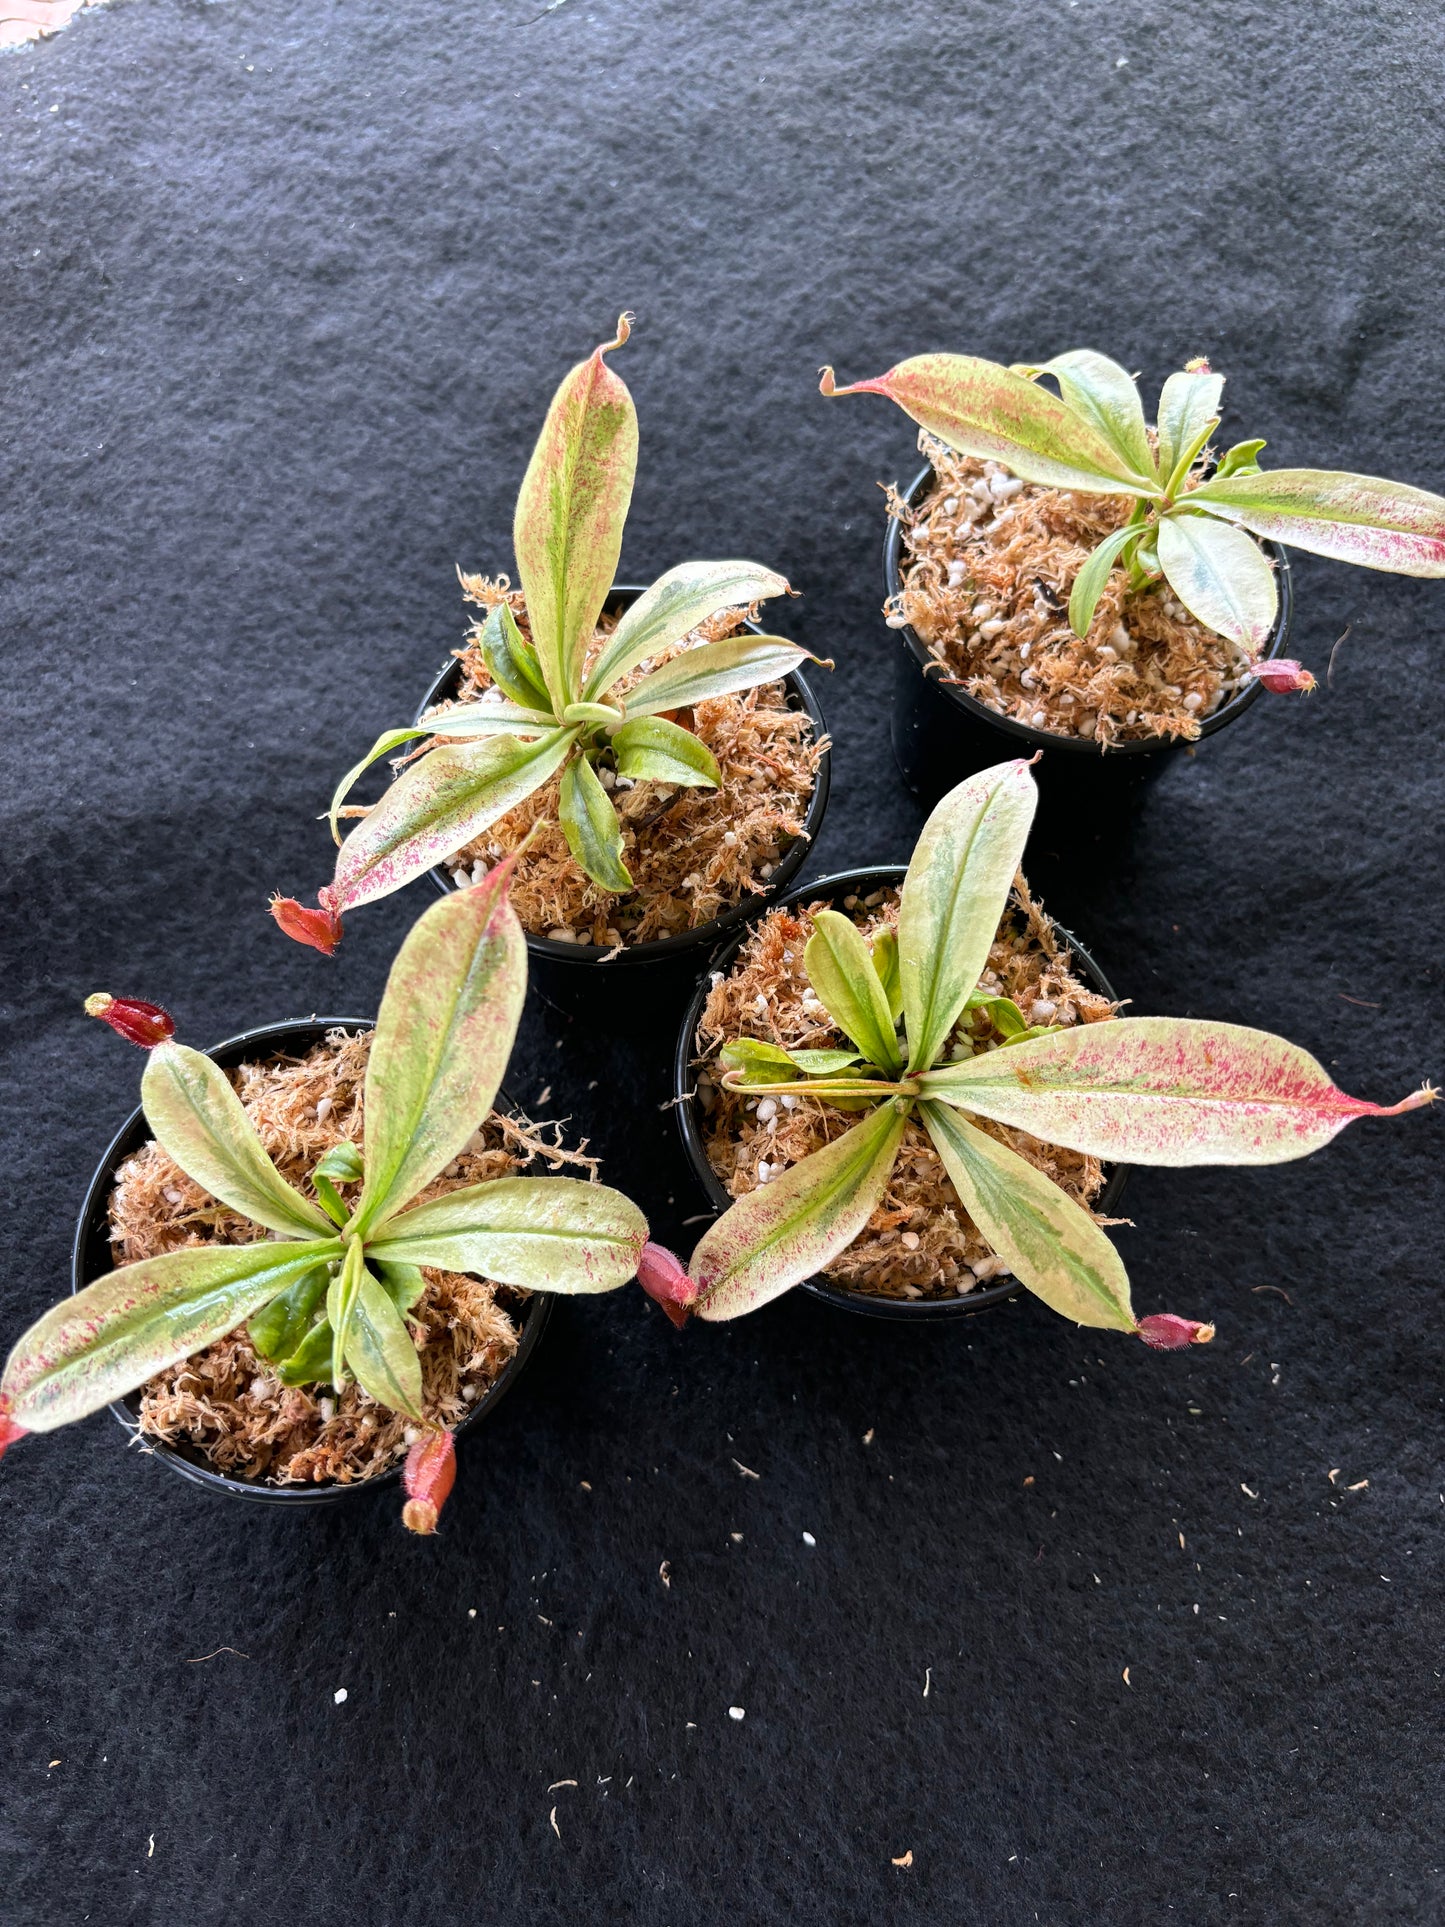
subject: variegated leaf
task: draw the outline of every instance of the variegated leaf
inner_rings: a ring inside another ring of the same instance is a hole
[[[694,646],[639,680],[625,696],[628,717],[632,718],[689,707],[706,700],[779,681],[807,660],[816,660],[806,651],[777,637],[744,633],[716,642]]]
[[[607,1187],[559,1177],[515,1177],[464,1187],[391,1219],[368,1253],[378,1261],[433,1265],[476,1274],[525,1289],[569,1293],[606,1292],[626,1283],[635,1273],[648,1232],[644,1216],[624,1195]]]
[[[1155,529],[1159,563],[1176,595],[1199,621],[1256,654],[1268,643],[1279,609],[1273,569],[1255,540],[1242,530],[1200,514],[1176,513],[1163,516]]]
[[[345,1362],[363,1390],[384,1407],[420,1420],[422,1414],[423,1383],[420,1361],[415,1344],[399,1309],[381,1282],[363,1264],[347,1337]]]
[[[619,893],[632,889],[632,879],[622,858],[623,836],[616,808],[585,754],[574,757],[563,774],[559,800],[559,817],[570,851],[587,875],[604,890]]]
[[[986,964],[1033,819],[1038,792],[1026,762],[1016,761],[984,770],[961,783],[936,806],[920,835],[904,882],[898,928],[903,1006],[910,1072],[925,1069],[937,1059]]]
[[[804,963],[810,984],[833,1019],[870,1063],[892,1073],[901,1068],[902,1060],[886,989],[876,970],[868,943],[850,919],[835,910],[822,910],[813,917],[813,931],[804,950]]]
[[[603,345],[564,378],[553,399],[522,484],[514,518],[514,544],[532,639],[555,711],[579,695],[582,661],[615,573],[635,474],[638,435],[635,410],[627,388],[603,357],[629,338],[629,318],[621,317],[615,341]]]
[[[751,562],[687,562],[669,570],[624,611],[587,679],[586,694],[596,698],[641,662],[676,643],[711,616],[731,607],[745,607],[789,591],[785,577]]]
[[[505,736],[538,737],[557,727],[554,717],[541,711],[525,710],[508,703],[477,703],[458,704],[419,724],[383,732],[363,758],[348,771],[337,786],[329,806],[328,819],[334,841],[340,842],[339,814],[343,804],[365,771],[386,755],[409,742],[431,736],[451,740],[466,741]]]
[[[1134,476],[1149,482],[1156,472],[1142,404],[1136,382],[1120,364],[1093,350],[1075,350],[1057,356],[1042,365],[1039,371],[1056,377],[1065,402],[1107,440]]]
[[[204,1190],[253,1222],[292,1237],[328,1236],[332,1228],[326,1216],[283,1179],[264,1149],[225,1073],[206,1055],[168,1039],[149,1051],[140,1092],[147,1121],[163,1149]]]
[[[536,652],[522,634],[509,605],[500,600],[490,610],[478,636],[478,642],[493,683],[513,703],[522,708],[551,712],[552,705]]]
[[[1423,1090],[1388,1108],[1352,1098],[1337,1088],[1317,1061],[1299,1046],[1251,1028],[1199,1019],[1142,1017],[1079,1025],[932,1071],[920,1079],[923,1095],[1027,1131],[1038,1139],[1106,1159],[1154,1165],[1269,1164],[1304,1156],[1327,1144],[1352,1118],[1395,1115],[1427,1104],[1433,1094]]]
[[[689,787],[719,787],[722,776],[714,755],[696,734],[659,716],[645,715],[632,718],[612,734],[611,741],[619,773],[632,779]]]
[[[1134,1324],[1127,1274],[1114,1245],[1087,1212],[1027,1160],[939,1104],[921,1104],[921,1117],[964,1207],[985,1238],[1022,1284],[1063,1316],[1084,1325],[1132,1331]]]
[[[141,1261],[106,1275],[45,1313],[15,1344],[0,1380],[0,1396],[9,1420],[29,1431],[46,1431],[88,1415],[231,1332],[270,1299],[342,1251],[339,1239],[194,1247]]]
[[[1219,413],[1224,377],[1211,372],[1205,363],[1196,368],[1180,371],[1168,377],[1161,392],[1157,421],[1157,458],[1159,475],[1167,483],[1182,458],[1190,449],[1198,447]]]
[[[735,1202],[701,1238],[688,1268],[700,1291],[693,1310],[705,1320],[724,1320],[755,1309],[811,1276],[839,1255],[861,1232],[884,1195],[903,1134],[908,1106],[892,1101],[879,1106],[839,1138]]]
[[[1324,556],[1385,571],[1425,577],[1445,576],[1445,497],[1376,477],[1307,469],[1286,469],[1232,475],[1207,481],[1189,494],[1188,501],[1263,537]]]

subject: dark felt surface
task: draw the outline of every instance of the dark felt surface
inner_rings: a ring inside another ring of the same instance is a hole
[[[0,66],[1,609],[10,751],[5,782],[6,1337],[63,1291],[74,1214],[97,1153],[134,1101],[140,1060],[78,1011],[93,987],[164,998],[193,1042],[314,1009],[370,1007],[424,888],[358,915],[332,964],[269,931],[264,897],[324,881],[329,784],[381,727],[404,718],[463,625],[453,566],[508,566],[511,501],[548,392],[629,305],[640,324],[619,365],[639,401],[644,456],[623,571],[643,580],[685,557],[756,554],[803,588],[793,630],[840,665],[822,691],[838,747],[819,869],[905,856],[919,822],[888,756],[878,481],[913,472],[909,426],[882,402],[817,399],[818,364],[865,376],[925,347],[1027,359],[1089,343],[1158,378],[1201,350],[1230,374],[1228,431],[1268,435],[1274,462],[1352,466],[1442,488],[1439,31],[1429,7],[1044,3],[762,8],[608,0],[385,8],[366,0],[125,0]],[[796,1297],[731,1328],[674,1333],[637,1293],[561,1308],[528,1380],[468,1448],[443,1536],[410,1541],[384,1499],[288,1519],[212,1501],[123,1448],[108,1416],[17,1448],[4,1464],[4,1917],[22,1923],[238,1920],[585,1922],[1425,1921],[1440,1918],[1440,1122],[1365,1125],[1294,1170],[1139,1174],[1121,1237],[1140,1307],[1215,1316],[1213,1348],[1164,1359],[1018,1304],[953,1330],[883,1328]],[[1035,871],[1137,1010],[1219,1015],[1289,1032],[1365,1096],[1396,1099],[1440,1059],[1441,589],[1299,559],[1297,648],[1319,674],[1347,625],[1330,692],[1272,702],[1164,778],[1125,845]],[[663,1112],[671,1025],[593,1036],[533,1008],[510,1082],[587,1131],[670,1238],[699,1206]]]

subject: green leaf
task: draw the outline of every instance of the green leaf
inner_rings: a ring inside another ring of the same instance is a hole
[[[1181,371],[1171,375],[1166,381],[1161,392],[1157,423],[1157,458],[1159,475],[1166,480],[1172,476],[1183,454],[1192,447],[1197,448],[1207,436],[1218,416],[1224,378],[1205,369],[1197,371]]]
[[[1131,542],[1137,542],[1143,532],[1141,526],[1133,525],[1116,530],[1102,540],[1094,549],[1076,575],[1069,599],[1068,610],[1071,629],[1081,637],[1087,635],[1101,596],[1114,565]]]
[[[307,1335],[326,1296],[330,1278],[328,1266],[322,1264],[305,1273],[250,1318],[248,1329],[253,1345],[261,1356],[272,1361],[289,1358]]]
[[[385,731],[356,765],[340,780],[331,800],[327,816],[334,842],[340,843],[339,814],[342,805],[363,773],[383,756],[411,741],[430,736],[461,739],[489,739],[501,736],[539,737],[558,726],[549,712],[516,708],[506,703],[469,702],[444,710],[421,724]]]
[[[560,728],[530,742],[507,739],[435,748],[400,774],[373,809],[350,833],[338,854],[332,889],[334,906],[340,912],[385,897],[460,850],[543,785],[570,756],[579,732]]]
[[[964,1207],[990,1245],[1025,1286],[1063,1316],[1084,1325],[1132,1331],[1134,1326],[1127,1273],[1112,1243],[1086,1211],[1021,1156],[938,1104],[920,1105],[922,1119]]]
[[[330,1371],[331,1382],[340,1390],[346,1380],[346,1356],[352,1321],[360,1292],[364,1268],[364,1251],[360,1238],[355,1238],[346,1243],[341,1269],[330,1277],[326,1297],[326,1313],[332,1335],[332,1349]]]
[[[691,787],[719,787],[722,772],[708,747],[692,732],[658,716],[646,715],[630,720],[613,733],[611,741],[619,773],[633,779]]]
[[[1345,1095],[1310,1054],[1283,1039],[1248,1028],[1204,1019],[1126,1018],[1059,1029],[1042,1038],[934,1069],[919,1079],[923,1095],[1028,1132],[1040,1140],[1106,1159],[1153,1165],[1268,1164],[1302,1157],[1326,1144],[1355,1117],[1396,1115],[1429,1102],[1428,1092],[1416,1092],[1396,1106],[1384,1107]]]
[[[422,1416],[422,1374],[417,1350],[402,1315],[387,1290],[363,1264],[345,1347],[346,1363],[360,1386],[380,1405],[418,1420]]]
[[[1054,374],[1066,404],[1085,420],[1113,447],[1130,472],[1144,480],[1152,480],[1155,470],[1143,408],[1136,383],[1124,368],[1109,358],[1094,351],[1081,350],[1064,353],[1043,364],[1039,372]]]
[[[633,888],[632,879],[622,859],[623,835],[615,806],[586,756],[578,756],[568,765],[561,783],[559,817],[570,851],[587,875],[603,889],[620,894]]]
[[[1295,469],[1214,477],[1189,494],[1188,502],[1256,534],[1321,555],[1384,571],[1426,577],[1445,575],[1445,497],[1380,478],[1329,471]]]
[[[804,951],[804,965],[811,985],[832,1018],[871,1063],[890,1073],[902,1068],[902,1060],[886,990],[875,968],[868,944],[850,918],[834,910],[822,910],[813,917],[813,931]]]
[[[723,1320],[754,1310],[812,1275],[841,1254],[863,1230],[885,1193],[905,1127],[908,1105],[895,1101],[882,1104],[840,1137],[735,1202],[699,1241],[688,1268],[701,1293],[693,1309],[705,1320]]]
[[[807,660],[816,660],[808,652],[777,637],[745,633],[716,642],[693,646],[639,680],[625,696],[629,718],[693,706],[703,701],[781,680]]]
[[[902,985],[897,933],[891,925],[884,925],[874,935],[871,946],[873,963],[887,998],[890,1015],[895,1024],[902,1014]]]
[[[1256,653],[1268,642],[1277,615],[1278,601],[1273,569],[1255,540],[1240,530],[1198,514],[1176,513],[1164,516],[1155,530],[1160,564],[1175,593],[1196,618],[1210,628]]]
[[[858,1053],[831,1049],[799,1049],[785,1052],[786,1056],[809,1077],[833,1077],[859,1061]]]
[[[754,1039],[742,1038],[726,1044],[719,1053],[718,1061],[723,1071],[734,1074],[728,1079],[730,1089],[747,1089],[758,1080],[768,1085],[792,1082],[802,1091],[802,1079],[811,1076],[832,1076],[860,1062],[858,1053],[839,1050],[790,1050]]]
[[[969,1010],[984,1009],[993,1026],[1006,1041],[1023,1035],[1028,1028],[1021,1011],[1014,1001],[1006,997],[976,992],[968,998],[965,1008]]]
[[[568,704],[562,719],[567,724],[588,727],[614,728],[623,722],[623,711],[607,704],[580,701]]]
[[[930,816],[916,846],[903,887],[898,932],[909,1071],[924,1070],[938,1059],[986,964],[1032,822],[1038,792],[1026,762],[1014,761],[972,775],[942,799]]]
[[[329,1319],[323,1316],[305,1335],[290,1356],[280,1361],[276,1366],[277,1376],[284,1385],[293,1386],[317,1383],[333,1384],[334,1354],[334,1337]]]
[[[1158,492],[1151,472],[1139,476],[1100,431],[1055,395],[1007,368],[969,355],[931,354],[905,360],[880,378],[835,389],[831,370],[825,370],[822,387],[824,394],[878,393],[892,399],[924,429],[958,451],[977,458],[997,460],[1026,481],[1052,487],[1098,493],[1149,496]]]
[[[323,1176],[337,1183],[359,1182],[365,1172],[362,1154],[358,1146],[349,1141],[341,1140],[325,1153],[314,1168],[313,1177]]]
[[[360,1235],[400,1209],[456,1156],[489,1112],[509,1058],[526,990],[526,950],[522,930],[508,899],[512,860],[495,868],[480,885],[448,895],[414,925],[392,965],[369,1057],[365,1087],[366,1181],[353,1219]]]
[[[640,1210],[619,1192],[604,1186],[558,1177],[515,1177],[465,1187],[412,1209],[391,1221],[370,1248],[376,1261],[434,1265],[483,1276],[496,1282],[532,1290],[571,1293],[606,1292],[626,1283],[635,1273],[648,1229]]]
[[[149,1052],[141,1086],[142,1104],[150,1128],[174,1162],[210,1194],[255,1223],[278,1232],[307,1238],[328,1234],[331,1227],[322,1213],[284,1180],[265,1151],[227,1077],[208,1056],[169,1039]]]
[[[1204,425],[1194,442],[1184,446],[1179,455],[1174,468],[1165,481],[1165,493],[1171,498],[1178,498],[1187,492],[1185,486],[1190,473],[1218,425],[1218,420],[1211,420]]]
[[[28,1431],[47,1431],[94,1412],[231,1332],[269,1300],[341,1250],[339,1239],[284,1243],[265,1240],[248,1245],[193,1247],[138,1262],[106,1275],[49,1310],[24,1333],[11,1352],[0,1385],[8,1418]]]
[[[369,1254],[369,1260],[374,1274],[392,1299],[398,1311],[404,1313],[412,1309],[420,1299],[427,1287],[423,1271],[416,1265],[399,1261],[379,1261]]]
[[[515,704],[524,709],[551,713],[552,703],[536,652],[524,637],[508,604],[502,601],[493,605],[479,633],[478,642],[493,683]]]
[[[1268,444],[1262,438],[1234,444],[1219,461],[1213,479],[1225,479],[1232,475],[1261,473],[1256,456]]]
[[[555,394],[523,481],[514,519],[514,543],[529,624],[546,687],[558,712],[579,694],[582,663],[616,570],[636,467],[638,422],[628,389],[604,362],[605,354],[626,342],[630,327],[623,316],[615,341],[600,347],[566,376]]]
[[[708,618],[727,608],[744,607],[789,591],[785,577],[750,562],[686,562],[666,572],[623,613],[588,678],[586,693],[595,698],[644,660],[670,647]]]

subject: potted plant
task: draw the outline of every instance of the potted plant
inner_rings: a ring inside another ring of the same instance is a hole
[[[382,736],[339,784],[329,813],[339,855],[317,911],[280,899],[272,909],[287,933],[329,952],[340,939],[342,915],[432,870],[446,887],[524,849],[513,893],[534,959],[554,965],[651,964],[682,956],[692,968],[725,928],[796,872],[822,817],[827,779],[822,717],[798,669],[808,651],[742,625],[759,601],[790,592],[783,576],[751,562],[680,563],[643,592],[613,587],[636,463],[637,421],[630,393],[604,359],[629,338],[625,315],[615,337],[567,375],[553,399],[520,490],[513,529],[520,587],[511,593],[506,578],[463,577],[468,596],[486,612],[460,662],[431,696],[447,698],[444,709]],[[432,745],[402,768],[374,808],[346,810],[345,800],[370,763],[422,737]],[[340,817],[361,816],[342,842]]]
[[[929,463],[903,498],[894,496],[885,551],[886,621],[901,634],[892,740],[904,777],[928,800],[1001,752],[1046,750],[1039,783],[1064,803],[1126,792],[1162,767],[1170,752],[1232,723],[1263,689],[1309,691],[1315,678],[1285,655],[1292,609],[1285,544],[1394,573],[1445,575],[1445,498],[1379,478],[1311,469],[1262,470],[1263,440],[1241,441],[1216,458],[1209,445],[1219,425],[1223,378],[1200,359],[1166,380],[1152,428],[1133,378],[1106,356],[1082,350],[1010,369],[975,357],[936,353],[909,359],[879,378],[839,389],[825,369],[824,394],[882,393],[917,421]]]
[[[1021,760],[967,778],[934,809],[919,839],[892,915],[854,897],[854,915],[823,908],[806,919],[812,933],[779,930],[769,989],[753,1001],[757,1021],[738,1028],[708,1060],[718,1088],[758,1105],[750,1127],[736,1106],[722,1119],[741,1147],[742,1192],[700,1240],[686,1271],[658,1257],[639,1274],[645,1288],[674,1312],[729,1319],[821,1274],[879,1280],[888,1260],[878,1249],[887,1235],[901,1275],[927,1286],[908,1248],[967,1254],[975,1238],[997,1264],[1065,1317],[1168,1345],[1209,1337],[1212,1329],[1169,1315],[1136,1319],[1122,1261],[1088,1207],[1102,1164],[1264,1164],[1302,1156],[1326,1143],[1352,1118],[1412,1111],[1436,1096],[1428,1086],[1389,1108],[1347,1097],[1308,1053],[1281,1039],[1245,1027],[1194,1019],[1119,1016],[1071,990],[1071,1022],[1059,1008],[1068,962],[1047,999],[1032,994],[1037,974],[1001,979],[1000,931],[1036,805],[1036,786]],[[752,1137],[764,1102],[788,1106],[789,1129],[770,1128],[781,1149],[759,1166]],[[933,1219],[952,1219],[949,1238],[923,1246]],[[1022,1008],[1005,991],[1021,981],[1031,986]],[[689,1034],[679,1058],[684,1077],[696,1048]]]
[[[172,1020],[157,1006],[99,995],[86,1008],[150,1053],[142,1080],[143,1116],[156,1144],[104,1168],[97,1189],[115,1192],[114,1232],[147,1254],[85,1280],[18,1339],[0,1379],[0,1451],[22,1433],[47,1431],[149,1388],[160,1407],[189,1406],[179,1433],[202,1441],[189,1459],[170,1452],[168,1460],[205,1484],[254,1496],[338,1496],[397,1470],[406,1456],[407,1523],[429,1531],[452,1478],[452,1431],[520,1345],[497,1295],[614,1290],[634,1275],[647,1235],[642,1214],[618,1191],[570,1177],[482,1174],[523,1164],[486,1132],[526,995],[526,946],[508,898],[511,862],[477,885],[434,905],[409,933],[393,964],[373,1034],[324,1042],[299,1064],[277,1066],[266,1034],[254,1035],[241,1095],[214,1058],[175,1042]],[[283,1436],[295,1446],[279,1477],[229,1478],[214,1468],[234,1455],[236,1429],[245,1426],[263,1446]],[[166,1437],[168,1425],[141,1400],[139,1428]],[[218,1400],[228,1407],[214,1436],[186,1419],[214,1417]],[[104,1247],[84,1218],[78,1252]],[[291,1180],[279,1170],[257,1125],[292,1168]]]

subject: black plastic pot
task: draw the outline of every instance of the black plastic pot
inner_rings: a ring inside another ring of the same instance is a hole
[[[229,1477],[211,1468],[198,1452],[143,1438],[137,1426],[138,1394],[109,1407],[131,1441],[184,1478],[211,1491],[243,1499],[294,1508],[335,1502],[396,1484],[401,1474],[401,1462],[381,1474],[347,1484],[336,1482],[304,1486],[271,1485]],[[86,1195],[75,1238],[72,1261],[72,1292],[77,1291],[114,1268],[107,1209],[117,1170],[124,1161],[142,1148],[153,1136],[141,1109],[136,1109],[121,1128],[100,1161]],[[280,1052],[302,1052],[321,1042],[334,1029],[370,1030],[374,1018],[316,1017],[254,1029],[214,1046],[206,1054],[225,1070]],[[515,1382],[536,1348],[551,1309],[551,1298],[540,1294],[528,1298],[520,1309],[522,1332],[517,1352],[455,1430],[459,1437],[492,1411]],[[514,1109],[504,1092],[498,1094],[497,1107]]]
[[[835,1307],[872,1317],[913,1321],[961,1318],[987,1310],[1016,1295],[1023,1287],[1012,1276],[952,1299],[891,1299],[845,1288],[818,1273],[800,1287]],[[720,1214],[734,1201],[709,1164],[703,1140],[700,1108],[691,1093],[694,1081],[695,1033],[712,984],[705,977],[688,1008],[678,1040],[674,1063],[674,1109],[687,1157],[713,1209]],[[827,876],[793,891],[773,908],[793,908],[821,901],[839,906],[847,895],[866,896],[880,889],[901,885],[907,867],[888,865]],[[1070,948],[1080,977],[1113,1002],[1114,991],[1088,952],[1067,931],[1059,930]],[[1127,1180],[1127,1166],[1112,1166],[1095,1208],[1113,1214]],[[744,930],[713,962],[713,971],[728,972],[749,933]]]
[[[917,632],[907,625],[898,631],[891,737],[895,758],[907,785],[929,807],[967,776],[1007,759],[1044,752],[1034,771],[1040,794],[1040,814],[1065,827],[1072,810],[1127,805],[1188,745],[1163,737],[1133,740],[1103,750],[1097,743],[1050,733],[1001,715],[959,688],[942,684],[942,668]],[[1285,654],[1292,620],[1292,582],[1287,554],[1277,545],[1265,540],[1261,545],[1275,566],[1279,605],[1275,627],[1265,657]],[[1205,740],[1237,720],[1259,696],[1260,685],[1254,680],[1202,722],[1199,740]],[[890,603],[901,591],[902,522],[890,516],[884,547],[885,593]],[[934,482],[931,464],[916,477],[904,498],[910,510],[920,505]]]
[[[830,753],[824,748],[801,834],[783,851],[765,892],[747,897],[710,922],[675,936],[627,946],[614,956],[605,947],[568,944],[527,932],[530,983],[550,1002],[569,1014],[589,1013],[612,1006],[617,992],[624,987],[634,1001],[685,994],[711,952],[797,876],[821,827],[828,800],[830,777]],[[790,706],[808,712],[817,741],[827,734],[823,714],[807,680],[797,670],[784,679]],[[431,707],[459,696],[462,680],[461,663],[453,657],[441,670],[424,697],[415,719],[420,722]],[[625,609],[645,591],[636,585],[616,585],[605,604],[608,614]],[[440,865],[429,873],[443,894],[455,888],[450,871]],[[763,633],[758,623],[749,623],[753,633]]]

